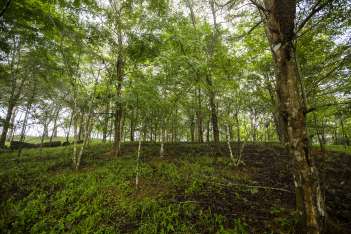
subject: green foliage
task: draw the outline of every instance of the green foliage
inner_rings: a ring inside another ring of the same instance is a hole
[[[0,188],[2,192],[0,206],[0,228],[6,233],[29,233],[48,232],[61,233],[65,232],[84,233],[117,233],[121,232],[146,233],[196,233],[200,232],[215,233],[249,233],[249,227],[242,219],[225,216],[200,197],[213,196],[208,194],[212,191],[218,194],[210,199],[222,199],[219,195],[224,196],[225,190],[215,184],[222,183],[229,178],[237,180],[244,179],[235,175],[231,176],[225,173],[225,160],[220,158],[216,159],[208,156],[194,157],[187,155],[173,162],[166,161],[156,158],[142,161],[140,165],[140,184],[138,189],[135,188],[136,164],[136,152],[132,152],[119,159],[101,157],[107,153],[111,145],[93,143],[87,148],[80,171],[73,170],[71,159],[72,146],[55,148],[33,149],[23,150],[22,158],[18,158],[16,153],[8,153],[2,155],[3,160],[0,165]],[[230,201],[249,202],[243,199],[249,190],[239,188],[235,190],[239,197],[231,196]],[[147,151],[152,154],[152,147],[144,146],[144,155]],[[221,168],[215,170],[213,164]]]

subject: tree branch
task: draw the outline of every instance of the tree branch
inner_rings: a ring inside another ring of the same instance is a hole
[[[298,33],[313,16],[325,7],[330,3],[333,1],[331,0],[327,0],[323,3],[322,4],[322,0],[319,0],[311,9],[311,11],[306,17],[296,28],[297,28],[296,33]]]
[[[265,8],[264,7],[264,6],[259,3],[255,0],[248,0],[260,10],[264,12],[269,11]]]
[[[6,4],[2,10],[1,10],[0,14],[0,18],[1,18],[9,7],[11,0],[8,0],[6,3]]]
[[[323,105],[312,107],[305,111],[305,114],[316,111],[321,108],[333,106],[342,105],[346,105],[351,104],[351,101],[344,101],[346,102],[332,103],[328,103]]]
[[[256,23],[253,27],[249,28],[251,29],[241,35],[236,36],[233,38],[237,39],[241,39],[247,36],[257,28],[263,21],[261,19],[260,21]]]

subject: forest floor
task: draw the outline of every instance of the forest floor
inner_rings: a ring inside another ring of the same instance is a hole
[[[71,164],[72,146],[54,148],[34,149],[25,149],[19,159],[16,152],[4,153],[0,155],[0,233],[37,233],[41,232],[108,233],[297,233],[294,206],[294,191],[291,173],[291,164],[285,150],[278,146],[249,144],[244,148],[243,164],[237,167],[233,167],[229,158],[226,145],[190,144],[191,143],[165,144],[165,157],[159,158],[159,145],[146,143],[142,144],[139,183],[138,189],[135,187],[137,143],[122,145],[123,157],[115,158],[110,155],[111,144],[93,144],[87,148],[80,171],[73,170]],[[316,149],[313,154],[317,158],[322,184],[325,189],[327,211],[333,222],[333,233],[347,233],[351,228],[351,155],[340,152],[330,152],[324,157]]]

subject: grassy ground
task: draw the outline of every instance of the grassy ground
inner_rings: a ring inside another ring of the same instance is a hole
[[[337,145],[326,145],[326,149],[330,151],[343,152],[350,154],[351,154],[351,146]]]
[[[37,144],[41,143],[41,136],[26,136],[25,141],[26,143]],[[66,137],[62,137],[58,136],[59,137],[54,137],[53,136],[52,141],[61,141],[62,143],[66,141]],[[14,139],[14,141],[18,141],[20,140],[20,136],[15,136]],[[44,142],[48,142],[50,141],[50,137],[45,137],[44,140]],[[96,143],[101,142],[101,140],[99,139],[93,139],[92,141]],[[73,142],[74,139],[71,137],[67,140],[69,140],[69,142]],[[10,141],[6,141],[6,146],[10,146]]]
[[[285,151],[277,147],[250,145],[245,148],[244,159],[245,164],[235,168],[231,164],[224,144],[218,148],[210,145],[181,143],[166,145],[166,156],[162,159],[158,157],[159,146],[154,144],[142,144],[139,187],[135,187],[137,144],[122,145],[123,157],[114,158],[109,155],[110,144],[94,144],[89,147],[79,171],[74,171],[71,166],[71,147],[46,148],[41,152],[37,149],[24,150],[20,159],[15,152],[0,155],[0,229],[2,233],[40,233],[44,232],[59,233],[67,232],[78,233],[297,233],[294,211],[294,195],[290,172],[291,166]],[[338,227],[346,230],[351,227],[351,195],[350,172],[351,159],[350,155],[341,155],[337,153],[331,153],[326,159],[320,161],[322,176],[326,192],[328,211],[333,216]]]

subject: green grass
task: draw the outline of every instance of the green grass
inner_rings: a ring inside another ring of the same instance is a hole
[[[341,145],[325,145],[327,151],[332,151],[344,153],[351,154],[351,146]],[[320,147],[321,146],[317,145],[312,146],[317,149],[320,149]]]
[[[326,149],[330,151],[342,152],[346,153],[351,154],[351,146],[335,145],[326,145]]]
[[[41,137],[39,136],[26,136],[24,141],[27,143],[36,144],[42,143],[41,142]],[[52,141],[61,141],[62,143],[66,141],[66,137],[53,137]],[[99,139],[92,139],[92,142],[97,143],[101,142],[101,140]],[[50,141],[50,137],[45,137],[44,140],[44,142],[48,142]],[[15,136],[14,139],[15,141],[19,141],[20,140],[20,136]],[[69,142],[73,142],[74,139],[71,137],[69,137]],[[10,142],[8,141],[6,141],[5,145],[8,146],[10,146]]]
[[[259,191],[251,189],[237,188],[232,193],[228,194],[227,188],[215,187],[216,183],[224,183],[223,179],[229,179],[244,183],[250,180],[250,176],[235,171],[230,167],[228,158],[194,157],[181,157],[176,160],[155,158],[144,159],[140,166],[140,182],[138,190],[135,186],[136,166],[136,151],[117,159],[110,157],[107,153],[112,145],[106,144],[91,144],[88,148],[79,171],[72,170],[71,159],[72,146],[53,148],[46,148],[41,152],[37,149],[24,149],[21,158],[17,158],[16,152],[2,154],[0,164],[0,229],[2,233],[62,233],[66,232],[75,233],[248,233],[251,228],[244,218],[237,216],[227,216],[213,208],[213,202],[222,200],[221,196],[226,196],[229,203],[237,199],[238,204],[248,202],[244,194],[251,194],[256,195]],[[222,170],[217,170],[213,165],[218,165]],[[210,195],[211,190],[216,196]],[[282,220],[287,220],[280,214]]]

